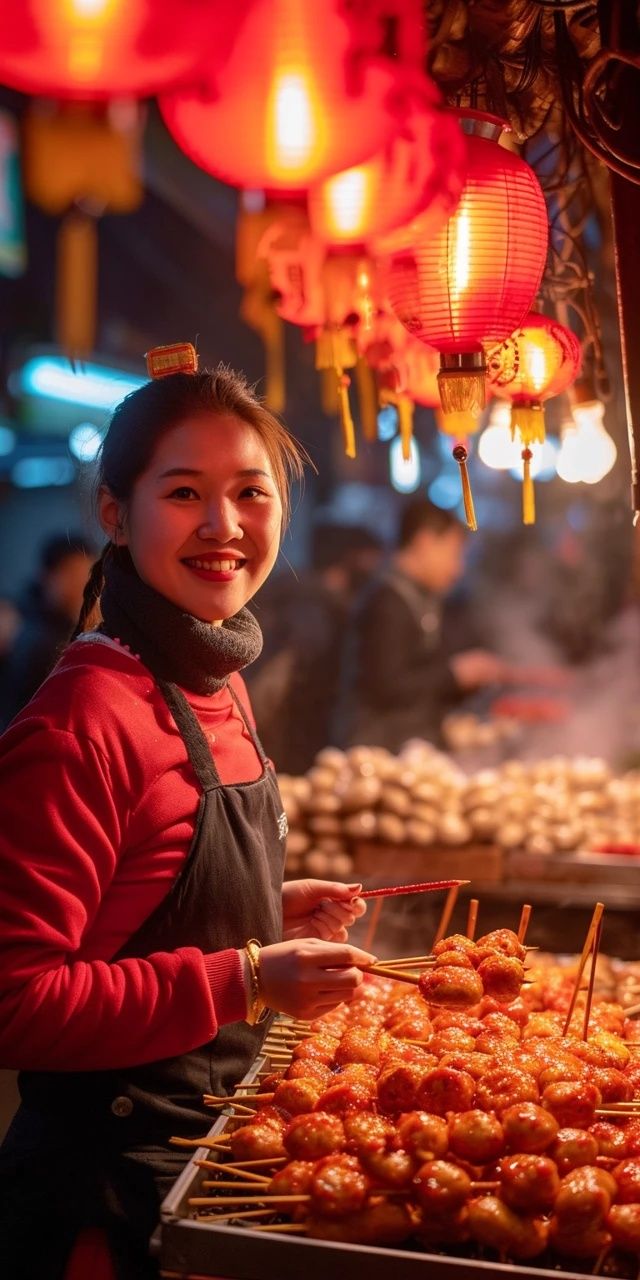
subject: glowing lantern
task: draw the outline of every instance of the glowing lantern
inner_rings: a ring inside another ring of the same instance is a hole
[[[546,258],[548,230],[544,198],[535,174],[524,161],[497,143],[506,123],[485,113],[460,111],[459,118],[468,135],[467,176],[460,202],[444,227],[437,234],[421,229],[419,218],[409,227],[393,234],[385,249],[386,290],[393,310],[413,335],[436,348],[442,357],[438,385],[445,415],[457,414],[458,434],[465,435],[467,415],[477,415],[484,406],[486,363],[483,349],[502,340],[521,322],[536,294]],[[465,483],[466,447],[461,443],[454,450]],[[467,521],[475,528],[475,518],[467,503]],[[448,417],[449,428],[453,430],[457,419]]]
[[[489,381],[493,394],[511,403],[511,431],[514,438],[517,432],[523,445],[524,478],[523,487],[523,520],[526,525],[535,521],[535,508],[530,468],[532,443],[543,442],[545,437],[543,401],[564,391],[574,382],[580,369],[581,357],[580,343],[570,329],[545,315],[531,312],[517,330],[490,353],[488,361]]]
[[[365,160],[387,143],[399,124],[397,91],[402,79],[402,63],[382,53],[385,0],[371,6],[357,6],[351,14],[340,0],[256,0],[242,23],[230,54],[224,61],[210,51],[207,84],[164,95],[160,101],[161,112],[176,141],[199,166],[232,185],[276,191],[296,191],[325,176]],[[415,8],[415,0],[397,0],[389,7],[401,23]]]
[[[144,96],[192,79],[197,66],[207,58],[212,45],[218,58],[227,53],[231,39],[251,0],[234,0],[234,5],[211,4],[206,0],[169,0],[137,0],[22,0],[21,4],[0,0],[0,81],[29,93],[63,99]]]
[[[331,245],[366,245],[373,239],[410,221],[422,210],[431,230],[439,228],[457,205],[464,182],[466,149],[456,116],[442,109],[439,95],[426,75],[406,73],[401,92],[405,103],[401,128],[382,150],[360,165],[334,175],[309,189],[308,202],[310,225],[319,238]]]
[[[275,311],[279,317],[304,329],[306,336],[316,339],[316,367],[329,373],[342,428],[347,457],[356,457],[355,431],[349,405],[350,376],[344,371],[356,365],[358,357],[354,337],[368,332],[380,307],[379,292],[373,263],[365,255],[346,253],[333,256],[311,231],[303,209],[292,207],[280,210],[264,234],[256,254],[266,260]]]

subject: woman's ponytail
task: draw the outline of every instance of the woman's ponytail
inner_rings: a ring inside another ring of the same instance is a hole
[[[104,569],[105,563],[111,552],[112,543],[108,542],[103,549],[102,553],[92,566],[83,594],[83,601],[76,626],[70,638],[70,642],[76,639],[87,630],[91,629],[94,614],[104,586]]]

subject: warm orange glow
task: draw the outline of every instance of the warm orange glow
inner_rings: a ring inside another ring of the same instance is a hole
[[[490,352],[488,358],[488,378],[494,394],[510,401],[517,406],[536,404],[567,389],[576,378],[580,365],[580,343],[571,331],[550,317],[537,313],[530,313],[519,328],[503,343]]]
[[[206,3],[202,0],[0,0],[0,82],[29,93],[65,100],[149,96],[169,87],[197,79],[198,67],[208,63],[212,48],[222,60],[251,0],[234,0],[233,5]]]
[[[471,270],[471,220],[467,201],[463,200],[459,208],[451,219],[450,234],[451,265],[450,270],[452,299],[457,301],[469,286]]]
[[[400,63],[371,50],[371,30],[366,17],[352,14],[342,0],[252,0],[227,57],[223,60],[213,51],[207,65],[211,88],[201,81],[160,99],[162,114],[176,141],[196,163],[223,180],[240,187],[296,191],[370,157],[378,147],[384,147],[397,128],[396,97],[403,71]]]
[[[324,185],[325,223],[327,238],[339,242],[364,237],[368,228],[373,184],[371,166],[358,166],[330,178]]]
[[[427,228],[438,228],[452,212],[459,198],[464,180],[466,147],[456,118],[443,108],[437,91],[427,76],[406,70],[399,90],[398,111],[400,126],[390,143],[378,142],[376,153],[363,164],[345,170],[311,187],[308,197],[309,215],[313,231],[329,245],[364,244],[376,254],[382,249],[381,240],[419,217],[424,218]]]
[[[316,88],[309,68],[294,69],[276,71],[269,95],[266,114],[266,152],[267,162],[276,179],[295,180],[314,167],[326,144],[326,130]]]

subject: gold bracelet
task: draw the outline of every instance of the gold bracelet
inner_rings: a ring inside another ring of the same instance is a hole
[[[248,962],[251,986],[251,1006],[246,1017],[246,1021],[253,1026],[264,1020],[268,1015],[269,1010],[266,1006],[262,996],[259,977],[261,944],[257,939],[249,939],[245,946],[245,952]]]

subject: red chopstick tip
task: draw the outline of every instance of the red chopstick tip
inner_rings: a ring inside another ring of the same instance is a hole
[[[427,892],[432,892],[461,886],[471,883],[465,879],[452,879],[432,882],[425,882],[367,890],[361,892],[359,896],[364,899]]]

